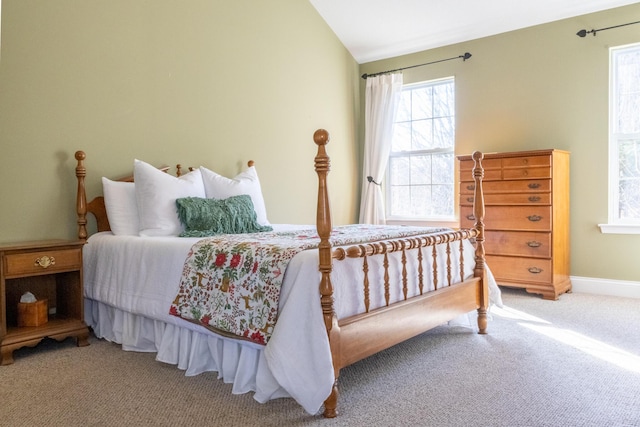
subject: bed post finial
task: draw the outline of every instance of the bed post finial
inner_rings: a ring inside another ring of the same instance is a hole
[[[86,156],[85,152],[81,151],[76,151],[75,158],[77,161],[76,171],[77,183],[77,189],[76,208],[77,212],[78,238],[81,240],[86,241],[87,237],[86,219],[87,207],[85,184],[86,169],[84,163]]]
[[[333,287],[331,280],[332,264],[332,247],[329,239],[332,230],[332,226],[327,184],[327,176],[330,169],[330,159],[326,152],[325,146],[329,141],[329,133],[323,129],[318,129],[313,136],[314,142],[319,146],[315,160],[315,167],[318,177],[318,199],[316,224],[320,241],[318,249],[319,257],[319,270],[321,274],[320,288],[322,311],[331,349],[334,366],[334,383],[330,394],[325,401],[324,416],[328,418],[333,418],[337,416],[338,385],[339,368],[338,366],[340,346],[339,339],[339,328],[334,306]]]
[[[473,176],[475,183],[473,213],[475,220],[474,226],[477,231],[475,258],[476,263],[473,276],[482,278],[482,290],[479,296],[478,321],[479,333],[485,334],[487,327],[487,313],[489,302],[484,243],[485,239],[484,234],[484,223],[485,209],[482,183],[484,176],[484,170],[482,166],[483,153],[476,151],[471,155],[474,161]]]

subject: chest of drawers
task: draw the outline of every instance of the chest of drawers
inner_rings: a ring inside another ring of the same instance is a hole
[[[553,149],[518,152],[486,154],[483,161],[485,172],[483,185],[486,209],[485,218],[485,247],[487,264],[492,271],[499,285],[510,287],[526,288],[527,292],[541,294],[543,298],[555,300],[561,294],[570,290],[569,199],[569,152]],[[472,227],[474,222],[472,201],[474,186],[472,175],[473,161],[470,156],[459,156],[460,184],[459,192],[460,202],[460,227]]]

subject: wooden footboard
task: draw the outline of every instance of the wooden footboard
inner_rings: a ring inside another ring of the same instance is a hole
[[[338,380],[340,369],[371,355],[397,344],[473,310],[477,309],[479,334],[486,333],[489,298],[486,277],[484,253],[484,204],[482,188],[483,170],[481,164],[483,155],[477,151],[473,156],[475,163],[473,174],[475,182],[474,206],[475,224],[471,229],[443,232],[419,237],[390,240],[343,248],[333,249],[329,240],[332,227],[327,185],[327,176],[330,169],[330,161],[325,148],[330,139],[327,131],[320,129],[313,134],[318,150],[315,160],[315,167],[319,180],[317,214],[317,229],[320,237],[319,260],[321,305],[331,348],[335,379],[332,392],[325,402],[324,417],[337,417]],[[364,280],[362,284],[366,312],[339,320],[335,310],[331,275],[334,263],[347,258],[362,258],[363,264]],[[388,254],[401,251],[401,279],[403,300],[390,304],[387,296],[386,306],[369,310],[368,294],[373,286],[382,286],[386,296],[390,285],[389,280]],[[425,258],[433,255],[435,265],[436,245],[446,245],[447,255],[452,250],[460,250],[459,258],[461,277],[452,277],[452,260],[449,256],[446,261],[447,281],[439,286],[437,271],[430,271]],[[420,287],[419,295],[407,298],[407,284],[409,280],[406,266],[408,253],[417,254],[418,277],[414,278]],[[369,283],[367,256],[384,255],[384,284]],[[475,260],[464,260],[462,251],[464,240],[475,240]],[[432,273],[436,291],[423,292],[424,278]],[[464,279],[464,261],[475,262],[473,278]]]

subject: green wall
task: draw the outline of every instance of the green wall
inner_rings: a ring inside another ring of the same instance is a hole
[[[640,24],[617,28],[580,38],[575,34],[582,29],[602,28],[640,20],[640,2],[633,5],[542,25],[392,59],[363,64],[359,73],[371,73],[458,56],[468,51],[474,56],[467,61],[455,60],[404,71],[404,82],[408,83],[455,75],[457,94],[457,133],[456,150],[458,154],[467,154],[477,149],[487,152],[555,148],[571,151],[571,276],[640,281],[640,265],[637,260],[640,249],[640,235],[622,235],[602,234],[597,225],[608,221],[608,67],[609,47],[640,42]]]
[[[253,158],[260,176],[270,221],[281,223],[315,223],[317,180],[312,164],[317,149],[311,137],[317,128],[326,128],[331,134],[332,171],[329,177],[334,223],[347,223],[357,220],[356,192],[357,120],[359,113],[358,65],[309,2],[297,0],[215,0],[2,0],[0,76],[0,242],[75,237],[75,150],[86,151],[88,193],[92,196],[101,193],[100,176],[115,178],[131,173],[134,157],[158,165],[206,166],[224,175],[234,176]]]

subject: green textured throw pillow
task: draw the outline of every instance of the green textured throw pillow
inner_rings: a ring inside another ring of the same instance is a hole
[[[178,217],[186,229],[179,237],[201,237],[222,234],[236,234],[260,232],[274,230],[269,226],[261,226],[257,221],[257,217],[250,195],[239,195],[223,199],[213,199],[193,197],[179,198],[176,201]]]

